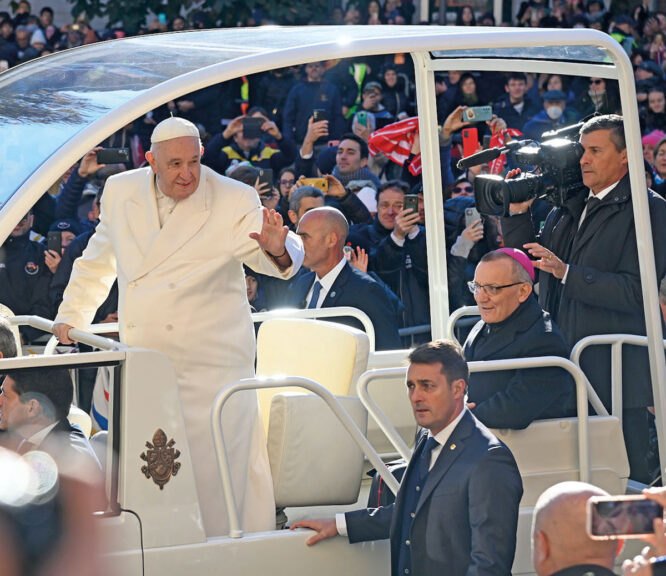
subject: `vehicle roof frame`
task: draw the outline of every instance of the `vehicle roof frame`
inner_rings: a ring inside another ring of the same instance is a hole
[[[436,282],[430,293],[433,310],[433,337],[443,333],[448,315],[445,249],[436,246],[443,238],[443,217],[441,213],[441,179],[438,156],[437,126],[433,98],[426,95],[434,93],[434,71],[471,64],[470,58],[433,59],[432,50],[463,50],[549,46],[595,46],[603,49],[616,67],[625,118],[625,130],[629,166],[642,166],[642,155],[633,73],[629,59],[619,43],[606,34],[592,30],[478,28],[474,30],[452,27],[432,27],[415,29],[412,36],[401,27],[386,27],[386,36],[362,38],[361,27],[356,27],[354,38],[338,28],[330,28],[332,33],[344,32],[342,36],[323,40],[312,44],[254,53],[189,72],[162,82],[131,99],[90,124],[69,141],[66,150],[48,158],[18,189],[26,195],[14,194],[2,208],[3,217],[0,221],[0,238],[6,238],[14,226],[44,191],[71,165],[104,138],[158,105],[198,89],[241,76],[311,61],[400,52],[410,53],[414,59],[423,138],[422,142],[424,190],[433,191],[425,195],[426,213],[436,211],[426,222],[436,234],[429,234],[429,260]],[[649,351],[655,406],[661,415],[666,407],[666,391],[657,383],[666,381],[666,364],[661,350],[663,337],[658,306],[656,273],[653,259],[639,259]],[[520,68],[533,70],[538,62],[538,71],[562,72],[567,69],[593,72],[602,78],[612,73],[612,67],[599,64],[568,64],[558,61],[524,61],[509,58],[487,60],[487,66],[505,70]],[[639,253],[652,254],[651,228],[646,194],[633,194],[633,204]],[[657,420],[661,462],[666,464],[666,421]],[[646,190],[643,170],[631,170],[630,187],[635,191]],[[137,42],[141,39],[127,39],[114,42]],[[29,70],[29,62],[16,73]]]

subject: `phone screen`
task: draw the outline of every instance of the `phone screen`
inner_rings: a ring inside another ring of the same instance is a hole
[[[663,517],[663,508],[655,502],[641,497],[619,497],[617,498],[592,498],[588,503],[588,529],[590,536],[603,539],[626,538],[644,536],[654,532],[653,523],[654,519]]]

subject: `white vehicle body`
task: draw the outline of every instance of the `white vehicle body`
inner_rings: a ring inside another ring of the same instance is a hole
[[[655,271],[647,203],[632,67],[620,45],[605,34],[589,30],[374,26],[232,29],[143,36],[74,49],[28,63],[0,75],[0,154],[3,159],[3,177],[0,183],[0,239],[4,240],[30,207],[75,162],[106,137],[156,107],[194,90],[249,74],[318,60],[393,53],[409,53],[414,60],[419,114],[428,248],[432,334],[435,339],[450,335],[442,196],[434,86],[434,72],[449,70],[494,70],[591,76],[618,80],[624,116],[648,338],[639,339],[649,348],[662,470],[666,461],[665,392],[666,374]],[[387,574],[390,566],[387,541],[350,546],[342,537],[307,549],[305,532],[284,531],[244,534],[236,529],[228,537],[210,538],[203,531],[173,370],[167,358],[153,351],[130,349],[106,339],[80,334],[80,339],[97,345],[104,350],[77,357],[49,355],[0,361],[2,367],[51,364],[68,365],[111,363],[114,367],[106,473],[108,509],[99,520],[110,551],[106,559],[109,573],[128,575],[202,574],[317,574],[321,576],[344,573]],[[588,433],[586,385],[573,362],[566,365],[578,377],[579,420],[554,421],[522,431],[503,431],[502,436],[514,448],[526,487],[519,527],[519,544],[513,573],[529,573],[529,524],[535,497],[547,486],[564,479],[588,479],[616,492],[626,489],[626,458],[614,467],[605,462],[623,451],[618,409],[609,416],[597,416]],[[392,425],[380,424],[394,442],[389,444],[373,421],[367,434],[381,455],[408,454],[408,442],[415,428],[401,382],[405,351],[375,352],[371,343],[367,367],[395,369],[367,376],[392,380],[386,387],[369,389]],[[161,490],[143,474],[141,456],[157,429],[164,429],[180,450],[181,469]],[[551,433],[558,429],[567,435],[565,452]],[[34,323],[48,331],[49,323],[24,318],[16,320]],[[557,459],[567,462],[560,471],[548,467]],[[473,367],[482,371],[495,367],[490,365]]]

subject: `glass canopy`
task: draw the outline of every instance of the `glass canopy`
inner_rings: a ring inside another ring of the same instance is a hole
[[[417,26],[343,26],[287,28],[274,27],[225,29],[151,35],[99,43],[62,52],[26,63],[0,75],[0,156],[3,161],[3,176],[0,182],[0,205],[5,204],[15,191],[51,157],[85,129],[141,95],[172,79],[183,77],[183,94],[189,92],[187,75],[199,70],[227,68],[231,77],[243,75],[250,64],[257,70],[258,63],[265,69],[278,67],[274,59],[280,53],[282,65],[306,62],[310,60],[352,56],[356,54],[375,54],[416,51],[430,52],[436,56],[502,56],[493,45],[501,45],[509,37],[514,45],[543,44],[551,37],[551,44],[560,30],[529,32],[524,29],[469,28]],[[579,59],[598,62],[604,51],[594,46],[558,47],[547,50],[543,57],[553,58],[553,53],[569,54],[578,50]],[[487,47],[465,52],[459,48]],[[100,133],[97,142],[102,141],[109,133]],[[595,44],[595,37],[591,34],[589,44]],[[520,48],[521,56],[526,57],[525,48]],[[456,48],[455,52],[446,52],[447,47]]]

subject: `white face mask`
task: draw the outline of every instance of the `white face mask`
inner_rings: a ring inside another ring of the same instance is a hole
[[[563,107],[557,106],[551,106],[546,109],[547,114],[551,120],[558,120],[562,115],[564,111]]]
[[[597,106],[603,103],[605,96],[606,90],[589,90],[588,93],[594,105]]]

